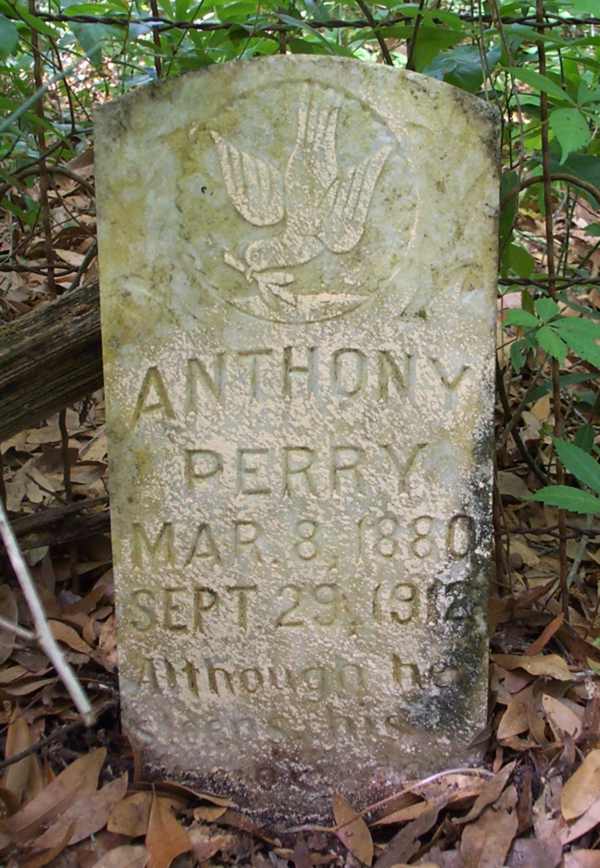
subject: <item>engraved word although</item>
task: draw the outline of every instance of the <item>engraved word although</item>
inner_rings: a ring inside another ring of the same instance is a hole
[[[339,660],[332,666],[317,664],[307,666],[299,670],[294,670],[287,666],[251,666],[240,668],[226,664],[216,664],[206,661],[199,666],[187,660],[176,665],[163,656],[145,658],[136,677],[136,683],[154,693],[165,693],[170,690],[187,690],[194,696],[211,696],[219,697],[252,695],[280,691],[315,698],[323,698],[329,695],[363,696],[367,691],[366,670],[360,665]]]

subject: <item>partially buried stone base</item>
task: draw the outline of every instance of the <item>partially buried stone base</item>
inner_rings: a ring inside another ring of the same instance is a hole
[[[406,779],[476,760],[487,709],[486,599],[490,565],[494,332],[498,183],[496,119],[485,103],[425,76],[342,59],[289,56],[220,65],[133,94],[98,111],[96,145],[103,331],[123,721],[149,771],[230,797],[274,826],[327,817],[337,790],[359,808],[392,792]]]

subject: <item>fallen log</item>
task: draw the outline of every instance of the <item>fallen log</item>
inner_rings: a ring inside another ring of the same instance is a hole
[[[99,296],[98,284],[94,283],[79,288],[0,327],[0,442],[27,428],[34,426],[58,411],[89,394],[102,386]]]

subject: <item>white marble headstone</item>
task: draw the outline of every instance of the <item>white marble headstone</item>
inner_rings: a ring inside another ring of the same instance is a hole
[[[337,58],[287,56],[221,65],[134,93],[98,111],[96,141],[103,339],[111,470],[111,493],[123,721],[149,770],[233,797],[242,806],[269,820],[327,815],[333,791],[341,791],[358,806],[388,793],[403,779],[474,759],[473,739],[485,724],[487,687],[486,601],[491,541],[491,455],[498,178],[496,119],[484,102],[426,76]]]

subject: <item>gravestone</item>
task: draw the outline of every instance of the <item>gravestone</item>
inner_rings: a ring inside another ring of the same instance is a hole
[[[96,144],[100,239],[102,317],[123,722],[150,775],[164,775],[225,795],[270,822],[327,815],[334,790],[361,806],[388,793],[406,779],[477,758],[476,736],[485,724],[487,687],[486,594],[490,564],[491,462],[498,171],[496,119],[485,103],[446,84],[417,74],[337,58],[275,57],[218,66],[133,93],[98,110]]]

